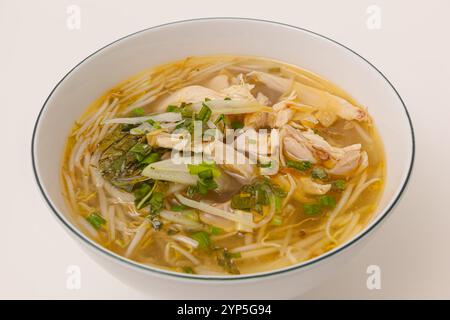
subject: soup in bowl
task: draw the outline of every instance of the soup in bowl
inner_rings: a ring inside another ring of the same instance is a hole
[[[51,207],[66,226],[90,248],[93,255],[127,280],[161,297],[181,297],[189,290],[197,297],[229,297],[236,289],[242,297],[289,297],[313,286],[350,253],[355,251],[353,244],[381,221],[395,204],[408,179],[413,159],[413,136],[407,112],[395,90],[379,72],[364,60],[344,47],[310,32],[279,24],[245,19],[208,19],[177,23],[146,30],[113,43],[88,58],[68,74],[49,97],[38,120],[33,142],[34,165],[39,185]],[[200,50],[199,45],[207,37],[215,37],[214,46]],[[278,289],[269,292],[258,290],[270,283]],[[154,285],[176,289],[160,293]],[[265,47],[266,36],[273,40],[273,45]],[[290,278],[299,280],[298,284],[288,284]],[[237,27],[244,32],[233,32]]]

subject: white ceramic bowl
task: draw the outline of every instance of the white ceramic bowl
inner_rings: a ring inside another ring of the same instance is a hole
[[[183,21],[150,28],[127,36],[112,43],[92,54],[72,69],[56,86],[46,101],[37,120],[32,143],[33,166],[39,187],[46,201],[57,218],[82,247],[107,270],[123,281],[148,292],[155,298],[232,298],[236,299],[283,298],[295,297],[316,285],[336,269],[345,267],[347,260],[356,254],[367,240],[374,235],[374,230],[393,208],[404,190],[411,172],[414,155],[414,139],[412,126],[406,109],[398,93],[380,71],[359,55],[335,41],[306,30],[287,25],[260,20],[229,18],[215,18]],[[387,178],[386,187],[375,218],[365,229],[346,244],[310,261],[279,270],[257,274],[225,277],[195,276],[168,272],[135,263],[103,248],[83,235],[68,218],[66,205],[61,194],[60,175],[60,163],[64,145],[71,127],[91,102],[120,81],[144,69],[191,55],[205,55],[209,54],[229,54],[262,56],[290,63],[315,72],[346,90],[368,109],[378,128],[384,143],[387,159]]]

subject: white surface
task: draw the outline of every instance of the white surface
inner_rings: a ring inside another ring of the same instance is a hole
[[[423,5],[400,1],[395,3],[379,1],[382,17],[380,30],[369,30],[366,26],[366,8],[374,2],[350,1],[344,8],[331,1],[278,1],[279,7],[254,1],[230,1],[212,5],[212,1],[165,1],[156,7],[144,0],[125,7],[124,2],[96,1],[51,2],[43,3],[0,2],[0,35],[2,39],[1,62],[1,98],[5,121],[0,127],[3,144],[1,162],[3,170],[3,181],[0,194],[6,206],[1,210],[3,228],[0,234],[3,256],[0,266],[0,298],[151,298],[123,285],[104,271],[85,255],[50,214],[38,191],[31,171],[30,146],[32,127],[43,102],[53,87],[66,72],[83,58],[100,47],[122,36],[149,26],[182,19],[211,16],[239,16],[269,19],[304,27],[328,36],[352,48],[377,66],[394,84],[402,96],[411,114],[416,131],[417,151],[415,170],[408,191],[399,206],[359,257],[352,261],[332,279],[303,297],[306,298],[450,298],[450,251],[446,246],[450,241],[450,218],[447,207],[450,149],[448,140],[450,112],[446,96],[449,84],[450,66],[448,59],[450,48],[443,38],[450,25],[446,16],[450,9],[450,3],[443,1],[428,1]],[[366,267],[373,264],[379,265],[382,273],[382,290],[371,290],[366,289]],[[80,290],[67,290],[66,285],[66,270],[69,265],[78,265],[81,269],[82,285]],[[66,7],[76,3],[81,9],[81,30],[68,30],[66,26]]]

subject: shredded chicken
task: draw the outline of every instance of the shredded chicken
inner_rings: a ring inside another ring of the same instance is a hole
[[[353,120],[362,121],[367,118],[367,112],[361,108],[355,106],[346,100],[342,98],[325,91],[274,75],[259,71],[253,71],[247,74],[247,76],[252,77],[263,83],[268,87],[279,92],[279,93],[284,94],[293,89],[297,94],[300,102],[318,109],[318,120],[325,126],[329,126],[334,123],[337,117],[347,120]]]

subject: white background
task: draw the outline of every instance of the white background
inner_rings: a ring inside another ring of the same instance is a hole
[[[109,1],[105,0],[37,1],[0,1],[0,107],[2,112],[0,128],[0,197],[0,298],[152,298],[124,285],[104,271],[84,254],[48,210],[37,189],[31,169],[30,144],[33,125],[41,106],[56,83],[79,61],[97,49],[120,37],[144,28],[172,21],[199,17],[234,16],[274,20],[306,28],[330,37],[352,48],[377,66],[394,84],[402,96],[410,112],[416,132],[417,152],[414,172],[408,189],[400,204],[360,256],[348,263],[347,267],[301,298],[450,298],[450,141],[450,64],[449,59],[450,1],[437,1],[310,1],[259,0],[195,1]],[[366,289],[366,268],[373,264],[380,266],[382,273],[382,290]],[[82,275],[81,290],[67,290],[66,285],[66,268],[70,265],[79,265]],[[66,8],[73,4],[81,8],[81,30],[71,30],[66,27]],[[366,25],[368,6],[374,4],[381,8],[381,30],[369,30]]]

